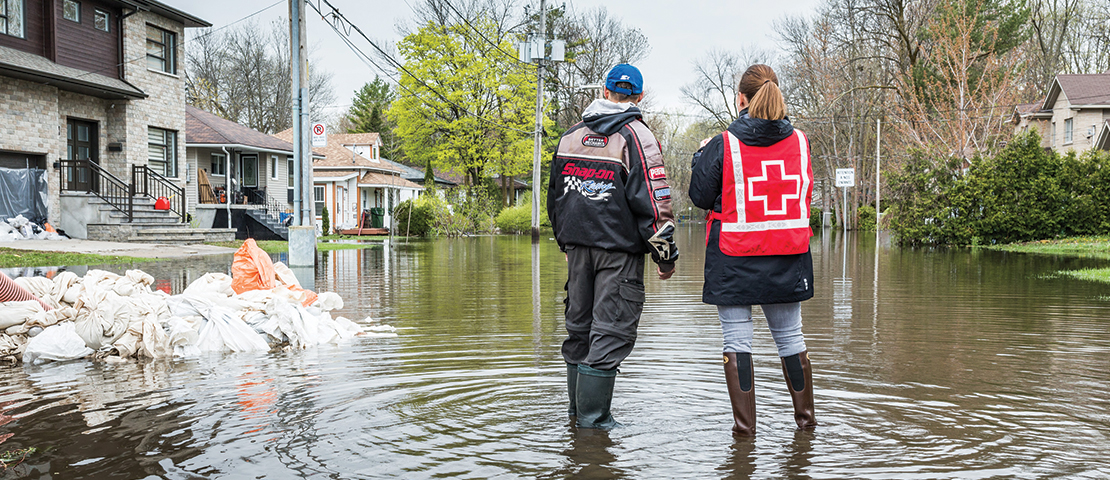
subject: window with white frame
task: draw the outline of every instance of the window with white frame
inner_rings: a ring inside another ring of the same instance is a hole
[[[80,22],[80,2],[72,0],[63,0],[63,18],[75,22]]]
[[[278,169],[279,164],[277,155],[271,155],[270,170],[270,178],[275,180],[279,178]]]
[[[148,156],[150,168],[167,177],[173,178],[177,178],[176,139],[176,132],[154,127],[148,127]]]
[[[1073,142],[1073,118],[1069,118],[1065,120],[1064,133],[1064,143],[1069,144]]]
[[[313,191],[313,195],[315,204],[315,211],[317,215],[322,215],[325,205],[325,186],[321,185],[314,185]]]
[[[294,175],[294,162],[292,159],[288,159],[287,164],[288,162],[288,188],[295,188],[295,181],[296,175]]]
[[[110,14],[106,11],[98,9],[94,9],[94,27],[98,30],[105,32],[109,32]]]
[[[176,74],[176,34],[172,32],[147,24],[147,65],[149,69]]]
[[[24,0],[0,0],[0,34],[4,34],[22,38],[24,35]]]
[[[212,176],[224,176],[226,173],[226,155],[221,153],[213,153],[211,156],[211,164],[210,171]]]

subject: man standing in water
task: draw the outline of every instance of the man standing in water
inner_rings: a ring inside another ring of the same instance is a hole
[[[565,319],[568,336],[561,349],[566,362],[570,416],[575,416],[578,427],[608,429],[619,425],[609,413],[618,366],[632,351],[644,300],[644,254],[651,253],[659,278],[665,280],[673,274],[678,251],[673,239],[674,229],[670,189],[667,182],[660,145],[644,123],[636,104],[643,99],[643,79],[637,67],[621,63],[608,72],[602,99],[594,100],[583,113],[583,121],[571,127],[561,138],[552,164],[547,201],[548,213],[557,241],[567,257],[568,273]]]

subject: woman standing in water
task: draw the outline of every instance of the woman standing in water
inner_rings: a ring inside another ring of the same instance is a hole
[[[740,116],[723,133],[705,141],[694,157],[689,194],[695,205],[708,211],[703,302],[717,305],[724,338],[724,370],[734,418],[733,434],[744,436],[755,435],[754,371],[751,356],[751,344],[753,332],[752,305],[761,305],[780,356],[798,427],[805,430],[815,427],[810,361],[802,333],[801,302],[813,297],[813,268],[809,245],[810,236],[809,211],[812,193],[812,175],[806,135],[793,127],[785,114],[786,107],[775,72],[767,65],[750,66],[741,77],[736,101]]]

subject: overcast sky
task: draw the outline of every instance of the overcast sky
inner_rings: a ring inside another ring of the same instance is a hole
[[[772,22],[787,15],[811,15],[819,0],[764,1],[704,0],[638,0],[630,2],[606,2],[598,0],[568,0],[567,5],[581,11],[600,6],[607,7],[611,15],[622,20],[625,25],[639,28],[647,37],[651,47],[650,55],[637,65],[641,70],[647,87],[653,95],[655,109],[688,110],[689,106],[682,102],[679,88],[695,79],[691,71],[691,62],[713,48],[731,50],[747,47],[777,49]],[[377,73],[362,63],[324,22],[309,7],[308,40],[316,49],[321,65],[317,66],[333,73],[337,104],[349,104],[354,92]],[[412,19],[414,15],[410,6],[421,0],[329,0],[345,15],[373,39],[391,43],[399,40],[396,24]],[[210,22],[217,29],[273,4],[275,0],[162,0],[167,3]],[[264,25],[288,14],[288,1],[282,1],[252,18],[254,22]],[[373,49],[360,37],[354,42],[367,53]],[[538,0],[532,0],[532,4],[538,7]],[[551,1],[555,6],[563,2]]]

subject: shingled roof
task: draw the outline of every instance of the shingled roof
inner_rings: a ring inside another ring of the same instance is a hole
[[[1047,109],[1052,109],[1057,101],[1059,94],[1063,93],[1071,106],[1110,106],[1110,72],[1101,74],[1067,74],[1057,75],[1049,89],[1042,108]]]
[[[314,156],[324,156],[314,160],[313,167],[336,168],[365,168],[395,172],[402,171],[390,162],[379,162],[368,159],[343,146],[355,144],[357,142],[344,142],[340,138],[355,135],[379,135],[375,134],[329,134],[327,147],[313,149]],[[273,137],[289,142],[293,141],[293,133],[291,128],[273,135]]]
[[[195,146],[216,145],[223,146],[234,145],[289,154],[293,155],[293,145],[287,142],[215,115],[192,106],[186,106],[186,146]]]

